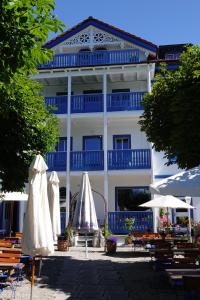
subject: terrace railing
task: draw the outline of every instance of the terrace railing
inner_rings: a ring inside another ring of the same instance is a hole
[[[45,97],[45,103],[47,106],[51,106],[54,108],[50,110],[52,111],[50,112],[57,114],[66,114],[67,112],[67,96],[47,96],[49,97]]]
[[[129,233],[125,226],[125,219],[128,218],[134,218],[135,220],[133,231],[142,232],[152,232],[153,230],[153,213],[148,211],[149,212],[143,211],[118,211],[116,212],[108,212],[108,226],[110,231],[114,234],[125,234]]]
[[[109,150],[108,153],[108,169],[111,170],[132,169],[150,169],[151,167],[150,150],[148,149],[141,149],[133,150],[129,149],[131,150]]]
[[[63,54],[55,54],[53,57],[52,61],[50,61],[45,64],[40,64],[38,65],[38,69],[48,69],[57,68],[78,67],[85,66],[106,65],[121,64],[132,63],[136,63],[140,61],[139,49],[128,49],[126,50],[116,50],[108,51],[106,50],[90,52],[91,51],[86,51],[77,53]]]
[[[130,111],[135,110],[143,110],[142,101],[145,92],[124,92],[122,93],[113,93],[107,94],[107,111],[122,111],[126,110]]]
[[[48,171],[66,171],[66,166],[67,152],[48,152],[46,158],[47,159]]]
[[[71,97],[72,102],[71,103],[71,112],[74,113],[82,113],[99,112],[103,112],[103,94],[86,94],[84,95],[75,95]]]
[[[75,152],[71,152],[71,170],[74,171],[86,171],[103,170],[104,166],[104,162],[103,151],[77,151]]]

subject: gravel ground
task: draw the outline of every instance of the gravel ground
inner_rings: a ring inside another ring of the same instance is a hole
[[[117,249],[117,253],[111,256],[105,255],[102,248],[89,248],[88,258],[86,258],[84,248],[80,247],[76,248],[72,247],[69,252],[60,252],[56,251],[53,255],[43,260],[43,264],[41,278],[36,277],[36,283],[33,292],[33,299],[50,300],[63,300],[67,299],[74,300],[131,300],[152,300],[183,300],[183,292],[181,288],[171,288],[162,273],[153,271],[148,254],[145,251],[135,252],[129,247],[121,247]],[[25,300],[30,299],[30,280],[24,279],[16,290],[15,300]],[[2,300],[11,299],[11,290],[4,290],[2,296]],[[36,276],[38,271],[36,267]]]

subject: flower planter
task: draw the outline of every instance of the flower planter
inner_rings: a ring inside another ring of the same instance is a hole
[[[57,245],[58,251],[68,251],[69,250],[70,242],[68,240],[60,239],[62,240],[58,240]]]
[[[109,254],[115,254],[116,253],[116,249],[117,245],[116,242],[108,240],[106,242],[106,253]]]

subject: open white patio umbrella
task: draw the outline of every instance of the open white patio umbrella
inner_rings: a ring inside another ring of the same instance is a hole
[[[84,172],[82,176],[82,181],[81,185],[78,199],[76,205],[73,219],[72,224],[72,228],[80,231],[86,234],[86,245],[85,249],[86,253],[86,258],[88,254],[87,251],[87,233],[97,231],[98,229],[98,225],[95,208],[91,187],[89,179],[88,174],[87,172]]]
[[[60,209],[59,190],[59,179],[57,174],[54,170],[50,175],[48,185],[48,192],[49,204],[51,219],[52,225],[53,239],[56,244],[58,236],[59,235],[61,234]]]
[[[184,196],[199,197],[200,195],[200,166],[197,166],[197,167],[184,171],[174,175],[167,178],[154,183],[150,185],[150,189],[152,193],[156,194],[167,195],[175,195]]]
[[[176,197],[169,195],[165,195],[167,196],[161,196],[154,198],[154,199],[140,205],[139,205],[140,207],[159,208],[167,208],[167,214],[169,208],[184,208],[189,209],[194,208],[194,207],[190,205]],[[189,231],[191,234],[191,228],[190,215],[189,218]],[[168,222],[168,213],[167,215],[167,224]]]
[[[42,156],[38,154],[33,160],[30,166],[29,171],[29,192],[27,208],[24,222],[23,231],[22,248],[22,252],[29,255],[33,257],[32,269],[31,294],[32,299],[32,289],[34,285],[35,263],[35,256],[47,256],[54,252],[54,248],[50,215],[48,199],[47,194],[47,180],[46,171],[48,168]]]

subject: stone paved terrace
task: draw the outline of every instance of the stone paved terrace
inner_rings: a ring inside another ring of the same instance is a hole
[[[44,260],[41,279],[36,280],[37,282],[33,292],[33,299],[48,300],[63,300],[67,299],[72,300],[148,300],[183,300],[183,292],[181,288],[171,288],[161,272],[153,271],[151,264],[149,263],[150,259],[147,252],[134,252],[131,247],[119,247],[116,255],[111,256],[105,255],[102,248],[89,248],[88,260],[85,257],[84,247],[70,248],[70,252],[60,252],[56,251],[54,255]],[[17,289],[15,300],[25,300],[30,299],[30,283],[26,278]],[[2,299],[10,299],[11,291],[4,291]]]

